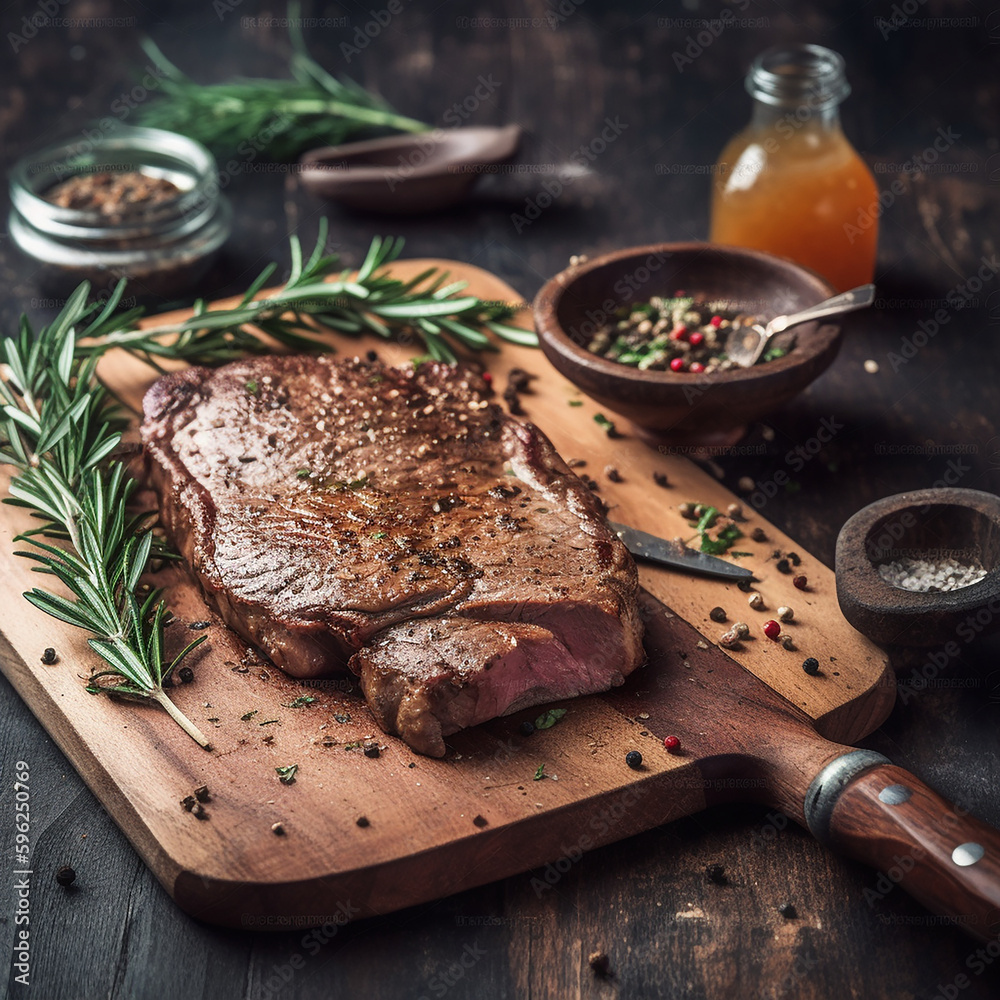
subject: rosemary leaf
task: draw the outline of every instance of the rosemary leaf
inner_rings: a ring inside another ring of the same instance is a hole
[[[53,322],[37,332],[23,315],[16,335],[3,341],[0,371],[0,461],[16,469],[5,503],[29,509],[41,523],[16,538],[31,548],[15,553],[35,562],[34,571],[58,579],[66,594],[35,587],[23,595],[35,608],[91,634],[89,645],[109,668],[91,674],[86,690],[158,703],[200,745],[210,750],[206,737],[177,708],[164,691],[177,667],[206,637],[198,637],[166,663],[164,630],[171,617],[157,590],[142,594],[140,578],[154,563],[179,557],[152,533],[156,512],[129,513],[136,484],[122,463],[113,459],[127,421],[96,377],[97,362],[109,349],[123,348],[158,369],[157,358],[212,365],[274,350],[270,338],[294,350],[325,350],[322,325],[353,333],[368,330],[388,339],[406,330],[421,336],[430,357],[450,363],[458,359],[454,349],[496,348],[489,335],[537,346],[534,333],[505,324],[516,308],[463,295],[464,282],[446,284],[447,274],[431,268],[404,283],[387,270],[403,249],[402,238],[374,238],[356,277],[341,271],[337,257],[324,254],[328,223],[323,219],[315,247],[307,258],[293,236],[291,275],[282,288],[262,300],[255,298],[271,278],[276,265],[266,267],[233,309],[214,309],[198,300],[190,318],[174,324],[138,328],[143,309],[118,310],[126,284],[121,281],[105,305],[89,304],[90,283],[81,283]],[[329,86],[329,80],[300,59],[298,69]]]
[[[229,155],[251,143],[256,151],[276,160],[291,160],[307,148],[344,143],[360,134],[389,131],[420,132],[429,130],[432,126],[396,113],[387,102],[347,78],[335,79],[307,54],[299,25],[299,4],[289,4],[288,12],[293,50],[291,69],[294,79],[240,79],[212,85],[197,84],[180,71],[149,38],[143,41],[143,49],[160,71],[160,96],[145,104],[139,111],[140,124],[177,131],[200,142],[219,155]]]
[[[111,669],[93,674],[87,689],[156,701],[202,746],[209,749],[208,741],[168,698],[163,687],[175,667],[204,637],[187,646],[169,665],[163,663],[163,629],[169,613],[155,592],[140,604],[136,589],[155,549],[149,516],[127,517],[126,512],[135,484],[121,463],[105,461],[119,444],[122,418],[96,379],[94,361],[76,356],[77,332],[104,332],[112,315],[106,308],[87,324],[95,308],[86,304],[90,285],[82,283],[53,323],[36,333],[24,319],[18,336],[5,343],[6,370],[1,395],[5,420],[0,430],[3,457],[17,470],[10,487],[11,502],[28,508],[45,523],[17,537],[33,549],[18,553],[36,562],[35,570],[59,578],[69,597],[37,587],[24,594],[29,603],[55,618],[91,633],[88,643]],[[42,541],[42,537],[64,537],[65,549]]]

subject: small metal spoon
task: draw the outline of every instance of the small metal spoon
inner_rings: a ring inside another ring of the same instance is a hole
[[[875,296],[875,284],[867,284],[849,290],[795,313],[776,317],[769,321],[765,327],[757,323],[732,329],[727,339],[725,349],[726,356],[738,366],[747,367],[754,365],[773,336],[791,327],[808,321],[861,309],[871,305]]]

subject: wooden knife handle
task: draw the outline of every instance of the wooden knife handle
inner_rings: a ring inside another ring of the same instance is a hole
[[[913,775],[889,763],[877,763],[837,789],[829,812],[825,832],[832,846],[879,870],[880,874],[866,895],[873,907],[898,884],[935,913],[952,917],[974,936],[995,941],[1000,933],[1000,832],[971,816],[968,811],[947,801]]]

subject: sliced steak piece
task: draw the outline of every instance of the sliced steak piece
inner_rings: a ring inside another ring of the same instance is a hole
[[[558,636],[544,626],[519,622],[487,622],[455,617],[416,620],[385,630],[352,658],[351,667],[360,675],[362,689],[382,729],[400,734],[412,748],[435,757],[446,753],[443,737],[478,723],[537,704],[602,690],[624,681],[624,675],[596,646],[585,656],[576,656]]]
[[[344,667],[352,654],[376,642],[356,660],[378,717],[405,737],[435,724],[427,718],[413,727],[392,721],[391,691],[418,696],[404,656],[387,652],[406,624],[434,618],[461,659],[451,688],[429,679],[422,694],[442,733],[551,697],[608,689],[643,660],[635,567],[623,545],[608,529],[596,496],[570,471],[538,428],[511,418],[489,401],[486,383],[468,369],[431,363],[398,369],[374,362],[305,356],[256,359],[215,369],[192,368],[160,379],[145,396],[142,435],[165,523],[225,621],[294,677],[311,677]],[[477,643],[482,669],[510,679],[510,692],[471,674]],[[455,705],[445,708],[445,690],[463,691]],[[480,630],[464,619],[495,623]],[[422,742],[441,751],[440,736]]]

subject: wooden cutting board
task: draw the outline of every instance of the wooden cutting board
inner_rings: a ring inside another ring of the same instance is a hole
[[[196,587],[180,570],[161,577],[178,620],[167,632],[177,646],[200,633],[209,637],[192,659],[195,680],[172,689],[177,704],[212,738],[213,752],[202,751],[158,708],[110,701],[84,692],[93,657],[82,635],[33,609],[20,595],[38,582],[27,560],[13,558],[13,537],[29,523],[18,508],[0,508],[0,543],[6,569],[0,584],[0,659],[5,673],[178,904],[196,917],[231,926],[305,926],[389,911],[553,862],[558,875],[583,851],[699,810],[722,797],[756,797],[779,803],[801,821],[801,795],[820,767],[845,749],[818,737],[849,745],[874,729],[891,711],[895,685],[884,654],[849,625],[837,607],[833,573],[746,505],[746,532],[761,526],[767,541],[740,540],[768,610],[754,612],[735,585],[642,565],[650,661],[615,692],[561,703],[569,712],[556,726],[523,738],[517,727],[542,711],[531,709],[454,736],[446,759],[426,759],[376,728],[359,694],[343,678],[305,684],[287,678],[236,639],[204,605]],[[593,419],[597,407],[551,368],[539,351],[507,345],[497,354],[482,354],[501,391],[515,365],[538,376],[523,406],[567,459],[583,459],[617,520],[666,537],[692,534],[676,507],[687,500],[723,507],[737,499],[702,469],[682,457],[660,454],[628,433],[612,440]],[[408,278],[431,264],[447,268],[481,298],[517,302],[517,293],[484,270],[460,263],[424,259],[397,263],[393,273]],[[153,373],[128,354],[107,355],[99,375],[136,412]],[[374,348],[389,362],[403,362],[421,348],[330,334],[331,348],[347,356]],[[753,638],[728,655],[713,644],[726,627],[708,619],[715,605],[751,625]],[[761,627],[779,605],[792,606],[795,652],[763,637]],[[773,550],[798,552],[810,589],[801,592],[775,568]],[[203,784],[212,795],[203,820],[182,809],[180,800]],[[382,746],[380,758],[368,758],[353,744],[374,736]],[[274,768],[298,764],[295,783],[281,784]],[[672,732],[682,738],[682,753],[667,753],[661,739]],[[812,654],[821,660],[822,674],[811,678],[800,666]],[[631,771],[623,760],[633,748],[643,753],[643,769]],[[42,651],[51,645],[59,653],[57,665],[41,664]],[[603,470],[614,465],[623,480],[612,484]],[[656,485],[652,474],[665,472],[669,486]],[[523,310],[518,322],[530,327],[530,310]],[[316,701],[292,708],[302,694]]]

